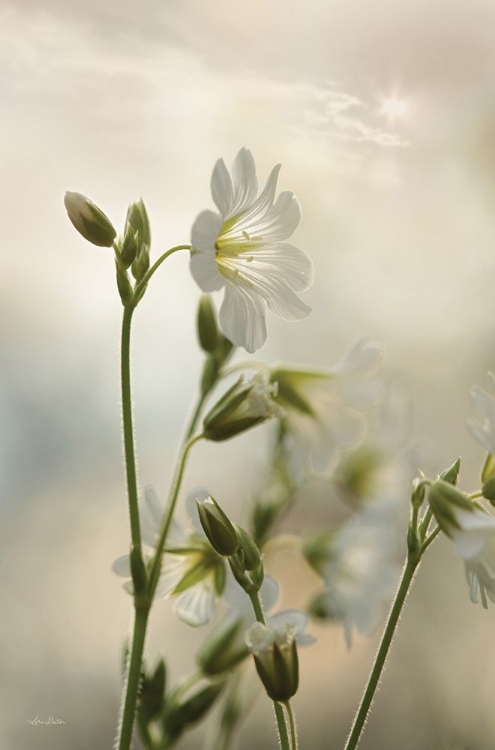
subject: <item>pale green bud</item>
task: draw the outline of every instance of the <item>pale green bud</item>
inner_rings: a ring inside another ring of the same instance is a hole
[[[139,201],[130,205],[127,212],[126,221],[126,227],[128,223],[134,231],[138,233],[140,246],[144,245],[150,248],[151,244],[151,233],[148,215],[143,201],[141,198]]]
[[[203,433],[206,438],[213,441],[223,441],[236,436],[270,419],[276,415],[276,406],[273,401],[273,396],[276,391],[275,387],[266,383],[260,375],[254,377],[248,382],[241,376],[235,385],[231,387],[205,417]]]
[[[248,656],[249,652],[242,638],[242,631],[244,627],[243,621],[238,619],[225,626],[218,627],[208,636],[199,649],[197,656],[197,663],[204,674],[211,676],[217,675],[232,669]]]
[[[202,348],[206,353],[212,353],[216,350],[219,340],[219,333],[216,318],[215,310],[210,296],[205,294],[201,296],[198,308],[197,321],[197,328],[199,341]]]
[[[482,488],[483,497],[489,500],[491,505],[495,505],[495,476],[491,476],[483,485]]]
[[[150,259],[149,246],[143,244],[140,248],[131,268],[133,276],[137,281],[141,281],[143,279],[150,267]]]
[[[426,488],[429,484],[422,478],[416,478],[413,482],[413,489],[411,495],[411,502],[412,506],[418,510],[422,507],[425,497],[426,492]]]
[[[464,510],[473,511],[473,506],[467,496],[452,485],[441,480],[437,480],[430,488],[428,496],[429,505],[439,525],[448,536],[451,536],[452,528],[459,528],[459,524],[456,517],[456,510],[460,509]]]
[[[102,247],[112,247],[117,234],[115,229],[106,215],[89,199],[80,193],[74,192],[66,192],[64,200],[65,205],[70,221],[79,233],[92,244]]]
[[[119,255],[119,259],[124,267],[125,268],[129,268],[136,258],[139,248],[139,236],[138,232],[134,230],[130,224],[127,224],[125,233],[122,241]]]
[[[255,623],[246,634],[246,641],[253,654],[257,671],[268,695],[273,700],[279,702],[286,702],[296,694],[299,684],[299,671],[297,647],[295,641],[296,629],[290,626],[274,629],[268,628],[260,623]]]
[[[460,456],[454,463],[440,474],[438,478],[443,481],[455,486],[458,482],[460,470],[461,462]]]
[[[485,461],[482,471],[481,476],[482,483],[486,483],[490,479],[495,476],[495,457],[490,454],[488,454]]]
[[[229,563],[233,574],[236,580],[243,589],[247,592],[254,590],[259,590],[264,580],[264,572],[263,559],[260,551],[248,533],[240,527],[235,525],[239,546],[235,554],[229,558]]]
[[[163,721],[165,732],[169,743],[177,741],[183,732],[192,725],[202,720],[212,707],[222,692],[225,682],[222,681],[209,684],[196,690],[185,699],[181,699],[180,695],[180,691],[176,690],[167,696],[166,706]]]
[[[203,500],[196,500],[200,520],[203,530],[214,550],[220,555],[229,557],[235,553],[239,545],[238,538],[234,526],[215,500],[210,496]]]

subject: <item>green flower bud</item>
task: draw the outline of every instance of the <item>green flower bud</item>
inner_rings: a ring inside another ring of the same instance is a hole
[[[225,682],[221,682],[211,683],[193,693],[185,699],[181,699],[180,689],[168,695],[163,721],[166,736],[170,742],[175,742],[181,735],[184,731],[192,725],[201,721],[212,707],[223,690]]]
[[[215,629],[204,641],[197,654],[197,664],[205,675],[214,676],[232,669],[248,656],[249,652],[243,640],[243,632],[244,626],[243,621],[238,619],[228,624]]]
[[[74,192],[66,192],[64,200],[65,205],[70,221],[79,233],[87,240],[93,244],[102,247],[112,247],[114,241],[116,237],[117,233],[107,216],[89,199],[80,193]]]
[[[296,628],[289,626],[274,629],[268,628],[260,623],[255,623],[248,631],[246,635],[246,641],[253,654],[257,671],[268,695],[273,700],[279,702],[285,702],[294,696],[297,691],[299,683],[299,672],[297,646],[295,640]]]
[[[147,246],[149,250],[151,243],[151,233],[148,215],[143,201],[141,198],[139,201],[130,205],[127,212],[126,221],[126,226],[130,225],[134,231],[138,233],[139,241],[140,246]]]
[[[228,557],[235,553],[239,545],[238,538],[234,526],[215,500],[210,496],[203,500],[196,500],[200,521],[203,529],[211,545],[218,554]]]
[[[201,296],[198,308],[197,321],[197,328],[199,341],[202,348],[206,353],[212,353],[216,350],[219,340],[219,334],[214,306],[209,295],[205,294]]]
[[[134,230],[130,224],[127,224],[119,255],[119,259],[125,269],[130,267],[136,258],[139,248],[139,234]]]
[[[270,419],[276,415],[276,406],[273,401],[273,396],[275,392],[274,386],[266,383],[259,374],[246,383],[242,375],[235,385],[231,387],[205,417],[204,422],[204,436],[208,439],[214,441],[223,441],[236,436]]]
[[[438,478],[443,481],[455,486],[458,482],[460,470],[461,462],[460,456],[454,463],[440,474]]]
[[[150,262],[149,245],[142,244],[140,248],[131,268],[133,276],[137,281],[141,281],[144,277],[148,271],[150,267]]]
[[[484,483],[482,489],[483,497],[489,500],[491,505],[495,505],[495,476],[492,476]]]
[[[427,483],[424,479],[420,478],[416,478],[413,482],[413,489],[411,495],[411,503],[413,507],[419,510],[423,504],[426,492]]]
[[[456,517],[456,511],[460,509],[463,510],[473,511],[473,505],[464,493],[461,492],[452,485],[441,480],[437,480],[430,488],[428,496],[429,504],[439,525],[446,534],[451,537],[452,528],[459,528],[459,524]]]
[[[495,477],[495,457],[490,454],[488,454],[485,461],[482,471],[481,478],[483,484],[493,477]]]
[[[163,711],[165,698],[166,686],[166,666],[164,660],[160,658],[152,675],[143,675],[138,711],[142,720],[147,724],[157,717]]]

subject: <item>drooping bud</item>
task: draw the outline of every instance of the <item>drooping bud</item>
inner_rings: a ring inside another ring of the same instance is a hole
[[[198,308],[197,321],[197,328],[199,341],[202,348],[205,352],[210,354],[216,351],[219,340],[219,332],[216,320],[215,310],[213,304],[209,295],[205,294],[201,296]]]
[[[203,529],[211,545],[218,554],[228,557],[235,553],[239,545],[239,541],[234,526],[215,500],[210,496],[201,500],[196,500],[200,521]]]
[[[242,375],[235,385],[231,387],[205,417],[204,422],[204,436],[208,439],[214,441],[223,441],[236,436],[276,416],[277,410],[273,397],[276,392],[276,387],[267,383],[259,373],[246,383]]]
[[[247,656],[249,652],[244,642],[242,630],[244,626],[242,620],[238,619],[217,628],[205,639],[197,654],[197,663],[204,674],[211,676],[217,675],[232,669]]]
[[[79,233],[87,240],[94,245],[102,247],[112,247],[117,234],[115,229],[106,215],[90,199],[79,193],[70,191],[65,194],[64,202],[70,221]]]
[[[299,683],[299,675],[298,656],[296,642],[296,628],[289,625],[278,628],[269,628],[260,623],[256,623],[246,632],[246,642],[253,654],[257,671],[268,695],[273,700],[279,702],[285,702],[294,696],[297,691]]]

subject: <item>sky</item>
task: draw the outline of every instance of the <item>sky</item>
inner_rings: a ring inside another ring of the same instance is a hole
[[[495,276],[495,6],[491,1],[427,2],[332,0],[231,2],[196,0],[137,3],[113,0],[0,2],[0,211],[3,217],[0,348],[0,503],[4,533],[3,565],[19,571],[4,584],[15,607],[3,627],[9,683],[26,696],[27,706],[4,689],[16,717],[0,733],[5,746],[32,750],[32,738],[24,732],[25,714],[51,710],[43,700],[45,665],[54,660],[53,697],[71,685],[78,700],[91,695],[91,679],[98,664],[103,707],[95,726],[106,738],[118,690],[118,642],[127,625],[127,605],[108,568],[128,541],[122,493],[118,372],[119,301],[115,290],[111,252],[87,245],[75,232],[64,214],[63,192],[77,190],[96,201],[121,231],[128,204],[143,195],[151,217],[154,255],[188,238],[198,211],[213,207],[208,186],[214,162],[222,155],[229,165],[242,145],[252,149],[262,180],[281,161],[280,190],[293,190],[302,202],[303,220],[294,239],[315,261],[315,286],[303,296],[314,312],[299,325],[269,318],[269,338],[259,357],[329,367],[363,335],[387,343],[386,381],[406,381],[413,395],[416,435],[436,470],[463,452],[467,482],[475,483],[481,455],[464,428],[470,412],[469,388],[476,383],[487,386],[486,372],[495,368],[493,280]],[[198,293],[184,257],[173,257],[145,299],[135,328],[133,372],[141,477],[166,488],[178,437],[197,383],[200,357],[193,334]],[[235,480],[248,461],[261,462],[265,444],[251,440],[227,448],[222,477],[208,449],[193,466],[191,482],[212,482],[241,501],[251,488],[249,481],[240,493]],[[436,607],[438,622],[449,622],[449,608],[464,596],[463,581],[438,598],[425,586],[417,605]],[[439,707],[457,706],[445,653],[436,696]],[[459,614],[458,639],[465,626],[487,639],[490,622],[474,620]],[[345,649],[334,634],[330,643],[337,663],[347,670]],[[101,570],[107,571],[91,615],[87,604]],[[353,670],[370,655],[364,643],[351,655]],[[444,743],[453,749],[463,741],[460,727]],[[426,706],[420,702],[411,707],[411,726]],[[466,681],[478,689],[465,655]],[[80,653],[74,656],[72,634],[78,633]],[[84,564],[90,536],[93,563]],[[54,740],[35,736],[41,750]],[[448,570],[446,559],[438,552],[439,569]],[[106,613],[108,629],[101,633],[101,612]],[[351,680],[346,689],[349,695],[360,687]],[[330,688],[338,699],[338,680]]]

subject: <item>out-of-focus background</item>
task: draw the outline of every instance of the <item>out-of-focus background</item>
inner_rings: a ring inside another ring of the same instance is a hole
[[[0,9],[1,178],[0,197],[2,224],[0,419],[1,497],[0,746],[6,750],[82,750],[111,747],[119,701],[121,647],[130,619],[130,601],[109,566],[127,547],[128,535],[120,440],[118,337],[121,311],[115,287],[112,252],[88,245],[67,221],[62,200],[67,188],[90,195],[122,230],[127,204],[143,195],[151,217],[155,254],[188,237],[195,214],[211,205],[209,178],[215,160],[222,155],[229,164],[242,145],[252,148],[262,179],[277,161],[283,162],[280,188],[295,190],[303,205],[303,221],[293,240],[315,260],[315,285],[304,297],[314,314],[296,325],[269,318],[269,338],[259,357],[324,366],[335,362],[362,334],[385,341],[389,351],[384,378],[409,384],[414,406],[413,432],[430,471],[441,470],[461,453],[465,489],[475,488],[483,454],[465,431],[471,384],[487,385],[486,372],[495,367],[495,50],[495,5],[489,0],[418,2],[315,0],[304,2],[129,2],[3,0]],[[364,750],[488,750],[494,747],[495,613],[469,604],[461,563],[443,539],[431,552],[416,580],[362,746]],[[189,274],[186,257],[178,254],[158,274],[135,318],[133,365],[140,479],[166,495],[180,431],[196,388],[201,359],[195,340],[194,320],[199,291]],[[302,653],[302,685],[296,701],[302,747],[314,750],[342,746],[379,637],[358,638],[348,653],[340,627],[314,627],[320,646]],[[222,446],[199,447],[191,462],[184,487],[206,484],[238,517],[258,482],[266,445],[257,432]],[[177,679],[192,670],[198,635],[172,618],[168,602],[157,604],[147,649],[151,658],[163,650]],[[275,747],[270,705],[261,696],[246,722],[240,748]],[[311,579],[302,572],[295,589],[284,588],[284,604],[300,605]],[[282,583],[300,567],[290,555],[272,564]],[[27,720],[52,715],[66,724],[34,727]],[[181,748],[200,748],[203,729],[184,738]],[[310,525],[315,512],[307,505],[300,514]]]

